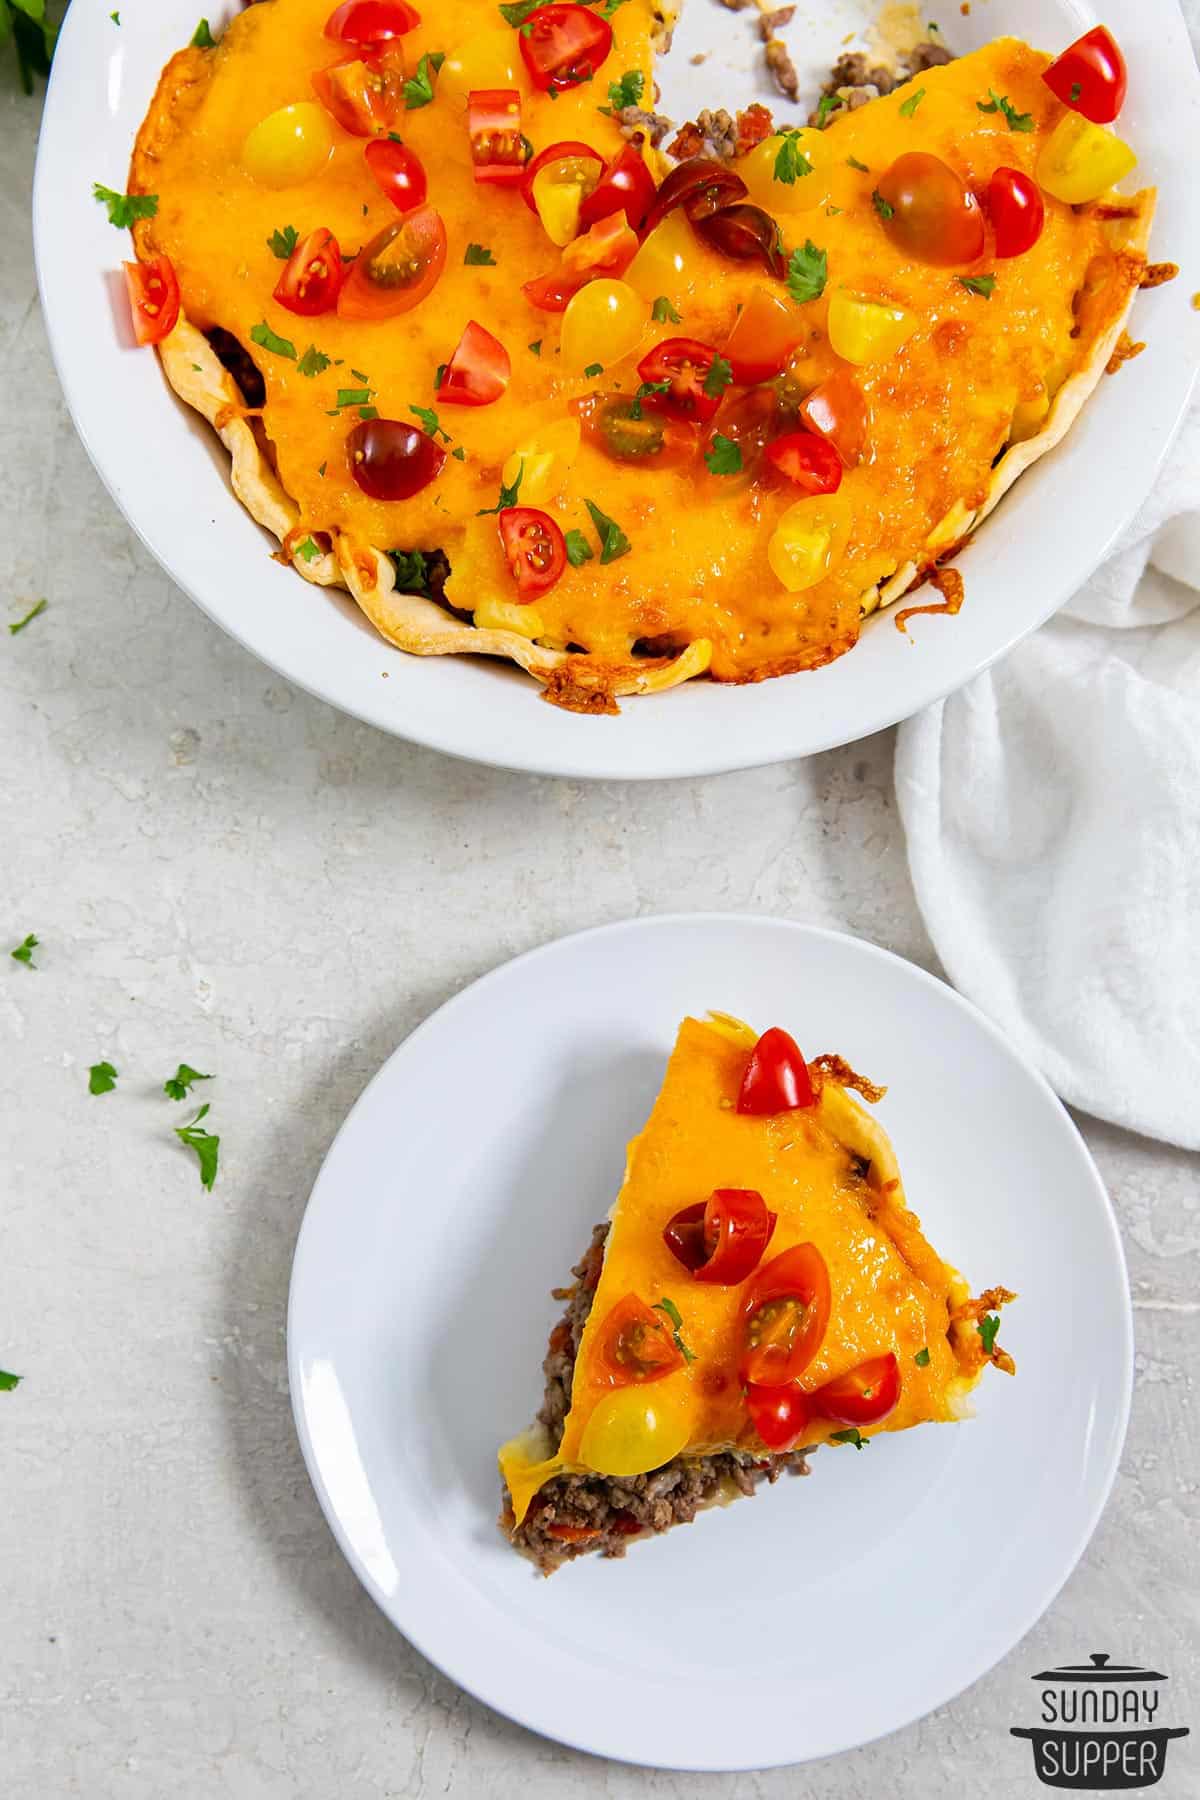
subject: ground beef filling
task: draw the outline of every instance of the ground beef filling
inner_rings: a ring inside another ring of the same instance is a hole
[[[521,1526],[514,1531],[510,1500],[506,1490],[500,1522],[514,1544],[547,1575],[566,1561],[596,1550],[609,1557],[623,1556],[630,1537],[691,1521],[703,1506],[734,1491],[751,1496],[761,1481],[775,1482],[783,1471],[808,1474],[804,1450],[763,1461],[740,1451],[701,1457],[678,1457],[652,1473],[623,1478],[586,1474],[558,1476],[546,1484],[535,1497]],[[552,1331],[543,1365],[546,1392],[538,1416],[557,1448],[570,1405],[575,1358],[599,1279],[608,1224],[596,1225],[589,1248],[572,1271],[576,1282],[569,1288],[555,1291],[555,1297],[566,1301],[565,1313]]]

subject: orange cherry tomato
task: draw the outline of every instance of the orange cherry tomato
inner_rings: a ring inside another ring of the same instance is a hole
[[[289,311],[302,316],[316,316],[332,310],[336,304],[343,278],[343,264],[337,240],[326,228],[318,228],[300,240],[285,266],[274,291],[274,299]]]
[[[519,48],[533,84],[541,91],[564,91],[592,79],[607,57],[613,45],[612,27],[603,17],[590,11],[584,5],[553,4],[536,8],[519,28]]]
[[[762,1386],[751,1383],[745,1389],[746,1406],[752,1423],[763,1444],[772,1451],[780,1453],[793,1449],[803,1438],[813,1415],[809,1397],[797,1384]]]
[[[715,1189],[707,1202],[697,1203],[676,1213],[664,1228],[663,1237],[668,1249],[698,1281],[727,1286],[738,1285],[758,1264],[775,1228],[777,1215],[767,1210],[761,1194],[754,1190]]]
[[[815,1103],[816,1095],[805,1059],[791,1036],[781,1028],[770,1028],[758,1040],[749,1057],[737,1100],[737,1113],[762,1116],[808,1107]]]
[[[815,388],[806,398],[800,408],[800,416],[809,429],[831,442],[847,468],[856,467],[865,453],[867,438],[867,412],[865,400],[857,381],[848,371],[838,370]]]
[[[639,148],[632,143],[626,145],[604,169],[598,182],[582,202],[580,213],[581,226],[589,226],[610,215],[621,211],[634,231],[641,231],[655,197],[655,183]]]
[[[474,89],[469,92],[468,128],[475,183],[519,186],[525,179],[529,148],[522,132],[521,97],[517,90],[494,90]]]
[[[759,286],[736,317],[723,351],[731,365],[733,380],[741,384],[753,384],[770,379],[783,371],[791,354],[803,338],[806,328],[799,312],[788,300]]]
[[[834,446],[824,438],[808,430],[786,433],[766,446],[766,458],[782,474],[804,492],[810,494],[826,494],[835,492],[841,485],[843,470],[842,462]]]
[[[438,385],[438,399],[444,403],[477,407],[494,403],[506,391],[511,375],[511,360],[506,348],[494,335],[473,320],[468,323]]]
[[[324,28],[326,38],[373,47],[402,36],[420,24],[420,14],[405,0],[347,0],[330,15]]]
[[[742,1310],[742,1347],[738,1378],[744,1383],[773,1388],[796,1381],[816,1355],[826,1331],[831,1309],[831,1293],[827,1265],[814,1244],[805,1242],[782,1253],[758,1269],[751,1282]]]
[[[1041,190],[1031,177],[1020,171],[1001,166],[991,176],[987,191],[987,208],[992,221],[997,255],[1004,259],[1024,254],[1038,241],[1044,228],[1045,210]]]
[[[595,276],[620,276],[629,265],[637,251],[638,239],[619,211],[599,221],[584,234],[565,247],[559,267],[524,284],[523,291],[532,304],[546,311],[563,312],[574,294]]]
[[[971,263],[983,252],[985,241],[984,219],[978,200],[953,169],[937,157],[925,152],[908,152],[898,158],[880,179],[875,194],[875,205],[887,236],[904,254],[937,267]]]
[[[365,245],[355,260],[338,297],[337,310],[340,317],[369,320],[388,318],[412,309],[433,289],[444,268],[447,249],[446,229],[438,211],[424,204],[398,217]]]
[[[427,174],[418,155],[406,145],[389,138],[376,138],[367,144],[364,153],[367,166],[384,196],[401,212],[407,212],[423,204],[427,195]]]
[[[1097,26],[1078,39],[1045,70],[1042,78],[1056,97],[1094,123],[1107,124],[1116,119],[1124,103],[1127,89],[1127,71],[1122,53],[1111,33],[1103,26]]]
[[[684,1366],[685,1359],[674,1341],[672,1328],[665,1314],[654,1310],[632,1292],[614,1306],[601,1325],[598,1346],[598,1366],[611,1387],[657,1380]]]
[[[180,305],[180,289],[172,263],[166,255],[159,255],[145,263],[128,261],[123,265],[136,342],[139,346],[156,345],[170,334],[178,320]]]
[[[376,419],[358,423],[347,437],[347,451],[351,472],[356,483],[370,498],[383,501],[406,500],[427,486],[439,473],[445,461],[445,451],[427,434],[413,425],[394,420]]]
[[[592,190],[604,168],[604,159],[600,152],[579,141],[568,140],[554,143],[534,156],[525,166],[522,185],[523,199],[532,212],[537,210],[533,193],[533,179],[542,169],[552,165],[563,164],[561,179],[576,181]]]
[[[818,1415],[846,1426],[867,1426],[879,1423],[895,1409],[901,1394],[901,1379],[898,1361],[893,1352],[863,1362],[815,1391],[810,1397],[813,1411]]]
[[[668,383],[666,391],[647,395],[642,399],[641,405],[667,413],[674,418],[703,424],[712,418],[720,406],[725,390],[723,383],[710,392],[708,379],[718,353],[712,346],[691,338],[678,337],[661,340],[638,364],[638,373],[642,382],[654,384]]]
[[[352,135],[362,137],[383,136],[391,129],[404,109],[405,62],[401,45],[394,41],[373,54],[345,60],[314,72],[311,79],[318,98],[337,122]]]

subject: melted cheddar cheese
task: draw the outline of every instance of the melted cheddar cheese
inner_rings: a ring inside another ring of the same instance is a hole
[[[559,367],[560,316],[534,309],[521,283],[556,266],[560,254],[518,192],[474,183],[461,93],[445,91],[401,119],[403,140],[420,155],[450,239],[446,272],[414,311],[382,322],[296,318],[271,299],[280,269],[267,240],[289,222],[301,233],[325,225],[352,254],[395,215],[365,167],[362,141],[334,126],[334,154],[319,176],[283,191],[257,185],[240,162],[245,137],[273,109],[312,97],[311,74],[347,53],[321,35],[332,0],[265,0],[236,17],[215,50],[186,49],[170,63],[136,146],[132,186],[159,195],[158,215],[136,229],[140,255],[169,254],[180,278],[185,316],[203,330],[223,327],[254,355],[267,387],[261,428],[283,488],[300,509],[300,532],[342,533],[359,546],[446,551],[452,568],[445,596],[462,613],[515,598],[493,515],[505,465],[591,393],[632,394],[638,360],[659,340],[682,333],[720,347],[756,286],[786,293],[759,265],[722,259],[674,215],[668,225],[681,256],[642,255],[646,324],[638,349],[597,376],[571,375]],[[1004,38],[831,122],[828,202],[807,213],[778,213],[785,255],[810,240],[828,259],[825,291],[799,308],[808,331],[780,388],[786,409],[839,366],[825,330],[831,296],[841,288],[911,310],[917,327],[901,351],[857,371],[869,414],[869,456],[841,484],[853,521],[841,561],[806,592],[786,592],[767,562],[767,540],[799,490],[757,465],[731,477],[710,473],[700,455],[674,468],[615,462],[591,441],[549,472],[545,493],[520,496],[597,544],[583,501],[592,500],[630,539],[629,554],[572,568],[535,606],[543,644],[612,660],[708,640],[714,677],[736,681],[818,664],[849,649],[880,586],[903,568],[922,569],[955,544],[988,494],[995,461],[1010,442],[1035,431],[1053,396],[1127,302],[1136,278],[1110,248],[1096,209],[1073,209],[1046,196],[1046,230],[1028,255],[954,271],[907,259],[884,234],[871,197],[880,174],[905,150],[933,151],[979,190],[1002,163],[1031,173],[1044,139],[1064,110],[1040,79],[1048,58],[1020,42]],[[435,407],[456,451],[432,485],[403,503],[373,501],[355,485],[344,446],[357,414],[336,404],[351,369],[363,372],[379,415],[412,423],[412,407]],[[603,107],[609,82],[637,69],[651,94],[655,11],[648,0],[628,0],[611,16],[616,45],[594,81],[554,99],[531,91],[515,56],[525,132],[535,148],[578,138],[609,159],[624,141]],[[473,318],[498,337],[512,356],[512,380],[500,401],[478,409],[439,406],[434,377]],[[450,52],[501,26],[494,0],[428,1],[422,24],[403,41],[410,70],[424,51]],[[302,352],[311,341],[332,362],[310,379],[293,360],[253,346],[252,331],[263,323]],[[990,90],[1005,95],[1033,129],[1013,132],[1003,111],[979,111]],[[996,274],[990,299],[963,286],[960,274]],[[662,293],[683,322],[653,322],[649,302]],[[491,265],[465,263],[468,243],[487,247]]]
[[[814,1243],[828,1265],[833,1305],[825,1337],[801,1381],[807,1392],[888,1351],[897,1355],[902,1377],[901,1399],[892,1414],[862,1435],[962,1417],[967,1393],[986,1364],[965,1282],[924,1239],[918,1219],[906,1208],[895,1159],[885,1134],[838,1081],[826,1075],[816,1107],[767,1117],[742,1116],[734,1108],[754,1033],[733,1020],[684,1021],[650,1120],[630,1147],[626,1179],[613,1209],[600,1278],[576,1358],[571,1403],[560,1444],[551,1456],[536,1433],[511,1441],[499,1457],[519,1525],[537,1489],[557,1474],[587,1469],[580,1446],[594,1407],[613,1391],[597,1351],[606,1316],[631,1292],[649,1304],[671,1300],[682,1318],[681,1335],[695,1360],[640,1390],[667,1393],[691,1422],[685,1455],[756,1446],[736,1372],[745,1286],[727,1287],[693,1280],[663,1242],[663,1229],[674,1214],[722,1187],[756,1188],[778,1220],[763,1262],[802,1242]],[[815,1418],[804,1437],[811,1444],[823,1443],[840,1427]]]

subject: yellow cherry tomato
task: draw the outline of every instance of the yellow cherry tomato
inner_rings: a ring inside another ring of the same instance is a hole
[[[648,308],[642,296],[623,280],[600,278],[587,283],[569,302],[563,315],[560,355],[563,368],[572,373],[580,373],[595,362],[607,367],[621,360],[638,346],[644,333],[648,317]]]
[[[803,128],[768,137],[737,161],[736,169],[746,183],[750,199],[773,214],[806,212],[824,204],[829,197],[831,152],[823,133],[815,129]]]
[[[521,475],[520,495],[522,504],[539,504],[554,494],[576,459],[581,441],[581,427],[578,417],[567,417],[546,426],[513,452],[503,466],[502,482],[511,488]]]
[[[531,186],[531,193],[538,216],[550,240],[561,248],[572,241],[578,233],[580,212],[589,171],[595,186],[594,176],[599,166],[587,158],[564,158],[545,165],[535,174]]]
[[[516,89],[523,94],[528,93],[528,83],[518,46],[518,34],[511,29],[497,28],[473,33],[447,54],[438,76],[437,89],[439,102],[450,101],[459,111],[466,112],[471,90],[503,90]]]
[[[580,1457],[586,1466],[597,1473],[626,1477],[654,1470],[682,1451],[690,1436],[690,1412],[684,1395],[674,1391],[669,1383],[658,1382],[648,1386],[631,1386],[616,1390],[600,1400],[588,1420],[580,1440]]]
[[[918,321],[915,315],[895,305],[868,299],[844,289],[838,289],[830,300],[827,326],[830,345],[837,355],[857,366],[887,359],[896,353],[917,328]]]
[[[677,310],[681,310],[693,291],[703,254],[693,231],[680,208],[669,214],[644,240],[625,273],[626,280],[648,303],[663,295]]]
[[[541,637],[545,630],[544,620],[533,605],[522,605],[488,597],[477,604],[474,611],[474,624],[481,629],[498,629],[509,630],[531,640]]]
[[[267,187],[281,188],[309,181],[323,169],[333,151],[333,131],[328,114],[317,103],[301,102],[280,108],[263,119],[246,135],[241,154],[242,166],[254,180]]]
[[[841,494],[806,497],[790,506],[781,517],[767,547],[768,561],[778,580],[790,592],[798,592],[812,587],[825,578],[842,558],[849,535],[852,515],[849,501]]]
[[[1097,199],[1111,188],[1133,168],[1137,159],[1132,149],[1111,131],[1073,111],[1068,111],[1061,118],[1041,149],[1035,171],[1038,183],[1057,200],[1074,205]]]

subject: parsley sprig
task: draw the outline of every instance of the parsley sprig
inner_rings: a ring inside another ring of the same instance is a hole
[[[110,1062],[106,1060],[90,1066],[88,1090],[91,1095],[102,1095],[114,1090],[118,1077],[118,1069]]]
[[[298,230],[290,224],[280,229],[276,229],[267,241],[268,247],[277,258],[286,261],[290,258],[296,247],[299,240]]]
[[[989,88],[989,103],[977,102],[977,110],[985,114],[1002,113],[1010,131],[1020,133],[1031,133],[1034,129],[1034,121],[1032,113],[1019,113],[1007,95],[997,95],[995,91]]]
[[[419,59],[416,74],[405,81],[403,87],[406,109],[413,110],[429,105],[435,97],[434,80],[445,59],[444,52],[426,52]]]
[[[996,276],[990,273],[977,276],[962,277],[958,275],[957,280],[965,289],[986,299],[990,299],[996,285]]]
[[[153,218],[157,214],[159,202],[157,194],[121,194],[98,183],[93,183],[93,197],[105,206],[110,224],[121,229],[128,229],[138,220]]]
[[[27,935],[21,944],[11,950],[10,954],[12,959],[30,968],[35,969],[39,966],[33,962],[33,951],[39,947],[39,939],[32,933]]]
[[[993,1355],[995,1342],[1000,1325],[1000,1317],[994,1314],[985,1316],[977,1322],[976,1328],[982,1342],[984,1352],[989,1358]]]
[[[192,1085],[199,1081],[208,1081],[214,1078],[209,1074],[202,1073],[181,1062],[174,1076],[167,1078],[163,1085],[163,1091],[172,1101],[181,1102],[188,1098]]]
[[[712,474],[720,476],[731,475],[741,472],[743,465],[743,458],[740,446],[733,440],[719,432],[715,432],[710,447],[705,454],[705,463]]]
[[[618,80],[609,84],[608,94],[612,112],[619,111],[627,107],[637,106],[640,102],[644,91],[645,83],[644,74],[639,70],[626,70]]]
[[[799,246],[792,252],[788,265],[787,285],[789,293],[794,300],[802,304],[820,297],[824,291],[827,279],[827,254],[808,239],[803,246]]]
[[[812,173],[813,166],[800,147],[798,131],[792,130],[784,134],[775,158],[773,170],[773,180],[789,186],[794,185],[797,179]]]
[[[476,516],[488,516],[497,514],[516,505],[524,473],[524,460],[521,460],[515,479],[511,485],[501,483],[499,498],[496,506],[486,509],[478,509]]]
[[[676,309],[668,297],[660,294],[653,302],[651,315],[654,322],[670,322],[679,325],[682,321],[682,316]]]
[[[0,1392],[13,1391],[23,1378],[19,1375],[0,1369]]]
[[[201,1123],[209,1113],[210,1108],[207,1103],[201,1106],[193,1118],[187,1125],[173,1129],[181,1142],[196,1152],[198,1160],[201,1184],[206,1190],[211,1191],[217,1174],[220,1142],[219,1136],[201,1129]]]
[[[597,533],[600,544],[600,564],[605,565],[628,553],[632,547],[629,539],[616,522],[602,511],[591,499],[585,499],[585,504]]]

